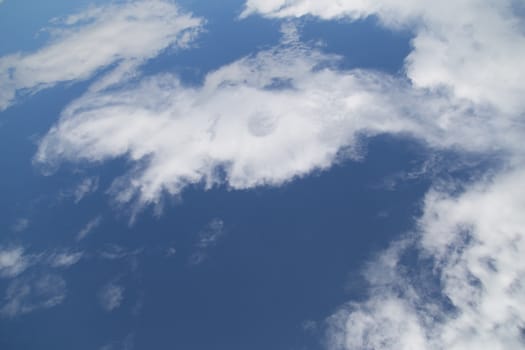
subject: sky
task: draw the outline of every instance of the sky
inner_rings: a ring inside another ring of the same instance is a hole
[[[347,0],[329,2],[317,0],[99,0],[63,1],[0,0],[0,287],[0,349],[159,350],[250,350],[525,349],[525,148],[522,141],[525,136],[525,5],[519,0],[457,0],[453,1]]]

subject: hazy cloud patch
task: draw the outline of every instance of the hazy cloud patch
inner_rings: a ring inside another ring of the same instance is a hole
[[[111,282],[101,288],[98,294],[99,301],[102,308],[107,311],[110,312],[120,307],[120,306],[124,299],[124,288],[121,286],[113,282]]]
[[[223,237],[225,233],[224,224],[223,220],[216,218],[208,223],[205,228],[198,233],[197,237],[197,241],[195,245],[196,249],[194,253],[190,256],[189,261],[189,265],[197,265],[203,262],[208,256],[208,251],[217,244],[219,240]]]
[[[25,251],[23,247],[18,247],[4,248],[0,247],[0,277],[14,277],[22,273],[29,267],[30,263],[30,258],[25,255]]]
[[[41,309],[48,309],[56,306],[62,303],[65,299],[67,290],[65,281],[59,275],[51,274],[34,275],[21,277],[14,280],[9,284],[4,297],[4,301],[0,310],[0,314],[5,317],[14,317],[22,315]]]
[[[499,111],[498,106],[478,106],[471,101],[445,94],[412,87],[404,80],[376,72],[359,70],[341,71],[333,67],[338,58],[303,45],[290,32],[289,26],[285,26],[282,45],[250,57],[244,58],[207,75],[203,87],[186,87],[173,75],[157,75],[122,89],[87,94],[65,109],[59,122],[40,143],[34,162],[54,168],[62,162],[98,162],[124,156],[130,159],[135,166],[115,181],[109,190],[117,204],[131,204],[135,213],[147,205],[160,205],[163,194],[179,195],[183,189],[192,184],[201,184],[208,188],[223,183],[234,189],[247,189],[259,186],[278,186],[316,170],[327,169],[343,157],[360,158],[360,141],[361,137],[387,133],[409,135],[422,140],[432,147],[458,149],[473,152],[498,152],[504,149],[520,147],[520,134],[511,116]],[[294,89],[273,90],[265,88],[277,78],[288,80]]]
[[[56,252],[50,255],[48,259],[50,266],[56,268],[67,268],[72,266],[76,264],[81,260],[85,253],[81,252],[63,251],[61,252]]]
[[[28,218],[20,218],[16,220],[16,221],[12,226],[12,230],[15,232],[22,232],[26,230],[29,227],[30,221]]]
[[[84,239],[98,227],[99,227],[102,222],[102,216],[100,215],[91,220],[77,233],[76,238],[77,241],[80,241]]]
[[[521,63],[525,58],[525,34],[519,25],[523,23],[523,12],[515,11],[514,1],[461,0],[453,2],[425,3],[414,1],[380,0],[326,2],[315,0],[279,0],[273,1],[247,0],[243,16],[258,13],[268,17],[285,18],[313,15],[328,20],[346,18],[354,21],[375,15],[383,25],[394,30],[402,28],[413,31],[412,51],[405,61],[406,77],[412,92],[419,91],[422,95],[405,113],[419,115],[426,131],[412,134],[435,147],[445,146],[460,154],[473,151],[488,157],[498,154],[502,162],[472,183],[455,179],[436,184],[426,196],[422,216],[414,233],[405,240],[396,242],[370,263],[363,273],[370,286],[368,299],[343,306],[329,321],[331,328],[327,341],[329,349],[511,349],[523,347],[525,266],[518,261],[525,252],[524,192],[521,180],[525,174],[525,149],[519,139],[524,137],[523,116],[525,112],[524,87],[525,69]],[[405,263],[403,255],[414,249],[425,262],[415,267]],[[440,144],[431,140],[441,132],[446,142]],[[497,127],[492,130],[483,128],[485,121]],[[441,105],[432,96],[447,97]],[[451,111],[453,105],[459,107],[455,116]],[[428,107],[426,111],[418,111],[419,105]],[[393,113],[393,119],[400,121],[399,114]],[[392,94],[393,86],[382,93]],[[492,139],[491,133],[503,136]],[[514,133],[507,141],[508,132]]]
[[[105,345],[100,348],[100,350],[130,350],[134,349],[135,343],[135,338],[134,334],[129,334],[127,337],[120,341],[115,341]]]

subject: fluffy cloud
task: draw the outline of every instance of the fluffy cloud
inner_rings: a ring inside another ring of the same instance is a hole
[[[35,161],[51,168],[63,161],[81,161],[98,162],[125,156],[135,163],[135,168],[113,183],[112,190],[118,202],[125,203],[136,200],[140,206],[159,202],[163,192],[177,195],[187,184],[204,183],[209,187],[224,181],[232,188],[243,189],[264,185],[279,185],[317,169],[327,169],[341,156],[355,156],[360,136],[387,133],[411,134],[436,147],[456,147],[476,151],[519,146],[521,141],[515,129],[508,128],[509,118],[492,119],[496,107],[479,107],[470,102],[445,94],[433,94],[425,90],[414,89],[403,81],[379,73],[358,70],[340,71],[334,68],[335,58],[299,44],[292,28],[286,26],[283,42],[279,47],[237,61],[209,74],[202,87],[186,87],[175,76],[163,75],[150,77],[135,85],[123,89],[90,93],[70,105],[64,112],[60,121],[41,142]]]
[[[337,349],[371,348],[376,349],[516,349],[524,346],[523,331],[525,324],[525,264],[521,258],[525,252],[525,219],[522,214],[525,209],[525,189],[522,185],[525,169],[522,167],[472,185],[458,196],[453,196],[439,189],[432,190],[426,197],[423,216],[419,220],[418,233],[411,245],[399,241],[383,253],[366,269],[364,275],[370,283],[370,296],[366,301],[359,303],[350,303],[331,318],[330,348]],[[403,260],[403,255],[416,244],[422,261],[427,260],[428,268],[415,274],[413,268]]]
[[[55,307],[64,301],[67,291],[65,282],[60,276],[52,274],[41,274],[43,275],[28,276],[19,278],[12,281],[8,287],[4,298],[4,302],[0,310],[0,314],[5,317],[13,317],[29,313],[41,309],[45,309]]]
[[[51,38],[49,44],[32,53],[19,53],[0,57],[0,111],[15,102],[18,93],[31,93],[58,83],[88,78],[105,67],[116,66],[106,77],[97,83],[94,89],[109,85],[133,73],[134,69],[146,60],[157,55],[163,50],[170,47],[186,47],[201,27],[202,20],[183,13],[169,0],[139,0],[123,2],[99,7],[94,7],[56,22],[49,31]]]
[[[125,156],[136,166],[113,184],[112,191],[119,203],[158,204],[163,193],[178,194],[189,184],[202,183],[210,187],[221,182],[236,190],[265,185],[279,185],[318,169],[326,169],[342,157],[356,156],[360,137],[384,133],[410,135],[436,149],[451,148],[461,152],[499,153],[506,167],[453,196],[446,188],[437,188],[428,194],[415,236],[405,241],[397,242],[364,271],[371,287],[368,300],[347,305],[331,318],[330,347],[345,349],[367,348],[382,349],[501,349],[522,347],[525,312],[523,306],[524,265],[518,262],[525,253],[523,215],[525,194],[519,180],[525,175],[523,161],[524,65],[524,35],[519,26],[524,22],[512,12],[512,1],[457,0],[453,4],[395,0],[322,2],[313,0],[271,1],[248,0],[244,15],[257,12],[274,17],[295,17],[309,14],[328,19],[347,17],[354,20],[374,15],[390,28],[407,27],[414,31],[413,50],[406,60],[406,77],[395,77],[363,70],[341,71],[334,67],[337,58],[299,44],[292,27],[285,27],[283,43],[279,47],[236,61],[208,75],[201,87],[186,87],[174,75],[153,76],[126,88],[93,91],[71,104],[41,143],[34,161],[52,167],[63,161],[98,162]],[[413,246],[428,263],[412,274],[403,261],[404,254]]]
[[[452,3],[385,0],[379,1],[341,1],[329,3],[313,0],[269,1],[247,0],[244,16],[257,12],[266,16],[279,18],[312,15],[326,19],[347,18],[355,20],[373,15],[390,28],[408,27],[414,32],[413,49],[406,61],[406,72],[412,91],[423,90],[432,95],[448,94],[452,106],[454,100],[468,101],[476,109],[468,113],[466,108],[457,118],[442,117],[450,114],[426,96],[420,103],[428,106],[428,112],[421,114],[428,120],[438,116],[438,123],[447,133],[460,130],[452,139],[458,151],[473,150],[490,154],[490,145],[504,154],[505,166],[459,192],[454,184],[438,187],[426,195],[424,211],[414,235],[407,240],[394,243],[390,249],[382,253],[363,273],[370,283],[370,296],[365,301],[349,303],[330,319],[329,347],[335,349],[511,349],[524,347],[525,311],[524,305],[525,267],[519,260],[525,253],[524,188],[521,182],[525,175],[523,144],[518,140],[524,136],[523,119],[525,110],[524,89],[525,68],[520,62],[525,61],[525,38],[523,24],[513,1],[458,0]],[[403,257],[412,249],[416,249],[423,263],[415,270]],[[512,141],[492,137],[491,133],[507,136],[510,131]],[[479,126],[486,121],[497,126],[493,131]],[[492,110],[489,118],[478,119],[487,107]],[[428,135],[416,134],[416,136],[436,145]],[[425,127],[432,135],[434,128],[431,122]],[[467,123],[474,133],[465,133]],[[462,134],[466,142],[457,141]]]
[[[415,86],[436,89],[446,87],[452,89],[456,96],[469,99],[479,103],[495,103],[510,113],[520,113],[525,108],[525,101],[522,97],[525,92],[525,86],[521,83],[525,78],[525,71],[521,64],[525,59],[525,38],[523,34],[523,19],[516,16],[516,2],[511,0],[460,0],[451,2],[425,2],[414,0],[345,0],[328,2],[316,0],[247,0],[243,16],[256,13],[279,18],[312,15],[327,19],[343,18],[356,20],[371,16],[377,16],[383,24],[391,28],[407,27],[414,31],[414,37],[412,41],[413,50],[406,60],[406,73]]]

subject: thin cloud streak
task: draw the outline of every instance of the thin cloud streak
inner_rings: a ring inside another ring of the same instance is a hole
[[[194,253],[189,257],[189,264],[195,266],[200,264],[206,260],[208,256],[210,249],[217,245],[218,241],[225,235],[224,221],[220,219],[216,218],[208,223],[204,229],[199,232],[197,241],[195,245],[196,249]]]
[[[91,220],[77,233],[76,238],[77,241],[80,241],[84,239],[98,227],[99,227],[102,222],[102,216],[100,215]]]

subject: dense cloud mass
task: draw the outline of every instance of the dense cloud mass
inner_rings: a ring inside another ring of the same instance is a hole
[[[156,56],[163,50],[172,47],[186,47],[202,26],[202,20],[183,13],[170,1],[161,0],[125,2],[90,8],[61,20],[56,20],[53,26],[48,31],[51,37],[49,44],[32,53],[19,53],[0,57],[0,111],[14,103],[18,94],[28,94],[59,83],[86,79],[104,67],[115,66],[106,76],[95,85],[93,89],[101,88],[121,80],[126,76],[133,74],[135,68],[146,60]]]
[[[70,105],[64,112],[60,121],[42,141],[35,161],[52,167],[65,160],[94,162],[126,156],[137,163],[135,169],[114,183],[113,190],[119,202],[138,201],[139,206],[158,202],[163,192],[178,194],[187,184],[204,183],[209,186],[225,181],[231,188],[244,189],[264,185],[278,185],[317,169],[326,169],[342,156],[355,156],[360,136],[384,133],[401,133],[415,136],[436,147],[458,147],[471,151],[495,151],[519,146],[519,134],[508,128],[509,119],[491,119],[496,107],[478,107],[470,101],[458,99],[451,95],[412,88],[406,81],[378,73],[359,70],[341,71],[335,68],[336,58],[299,44],[294,28],[285,25],[283,43],[278,47],[237,61],[209,74],[201,87],[186,87],[173,75],[162,75],[146,78],[134,86],[123,89],[90,93]],[[506,130],[505,134],[494,130]]]
[[[523,95],[525,44],[522,18],[517,16],[516,3],[509,1],[487,1],[467,0],[454,2],[378,1],[341,1],[328,4],[317,0],[271,1],[248,0],[244,15],[259,13],[271,17],[298,17],[311,14],[325,19],[348,18],[356,20],[373,15],[390,28],[407,27],[414,31],[413,50],[406,60],[406,73],[414,89],[423,88],[434,93],[445,92],[456,98],[470,101],[477,108],[493,107],[489,121],[500,126],[497,132],[507,136],[513,128],[518,138],[509,143],[495,139],[476,124],[470,125],[480,132],[479,137],[505,154],[506,165],[496,173],[489,174],[475,184],[471,184],[459,194],[450,194],[445,185],[437,187],[426,196],[423,214],[414,235],[407,241],[393,243],[391,248],[380,255],[364,273],[370,285],[370,296],[365,302],[349,303],[330,319],[331,330],[327,343],[334,349],[514,349],[524,347],[523,332],[525,324],[524,294],[525,266],[518,261],[525,252],[524,189],[522,181],[525,175],[523,145],[518,141],[523,135],[523,118],[525,110]],[[432,265],[420,272],[423,277],[408,273],[402,257],[414,244]],[[435,290],[429,287],[429,280],[439,280],[438,294],[443,301],[437,303]],[[454,127],[469,122],[469,118],[457,119]],[[441,111],[430,108],[427,118]],[[486,153],[490,148],[478,149]],[[472,114],[479,116],[479,109]]]

